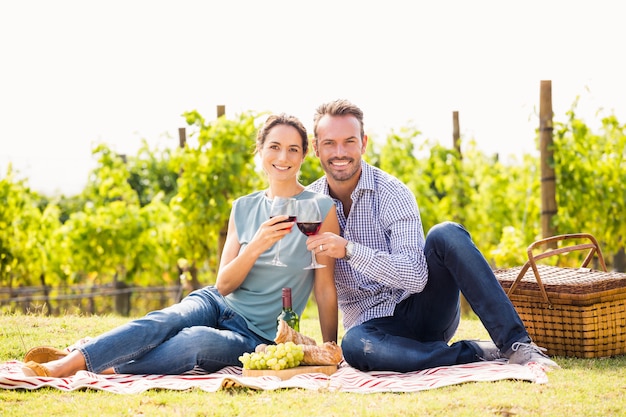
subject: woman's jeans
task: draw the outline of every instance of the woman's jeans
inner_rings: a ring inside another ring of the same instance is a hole
[[[514,342],[531,342],[523,323],[484,257],[473,243],[469,234],[462,226],[456,223],[447,222],[434,226],[427,235],[424,249],[429,270],[429,278],[424,291],[410,296],[397,305],[393,316],[373,319],[348,330],[342,340],[342,347],[346,361],[351,365],[362,370],[389,370],[403,372],[478,361],[482,352],[473,341],[460,341],[448,344],[458,327],[460,319],[459,291],[462,293],[489,333],[493,341],[502,352],[506,352]]]
[[[98,337],[78,348],[85,358],[88,370],[97,374],[113,366],[116,373],[139,374],[180,374],[190,370],[197,366],[209,372],[216,371],[226,366],[241,365],[237,358],[245,352],[252,352],[259,343],[272,343],[250,331],[244,319],[227,306],[223,298],[214,287],[207,287],[191,293],[179,303],[162,310],[151,312],[144,317],[114,329]]]

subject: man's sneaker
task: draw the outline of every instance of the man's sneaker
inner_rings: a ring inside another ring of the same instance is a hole
[[[545,368],[560,368],[558,364],[552,360],[545,354],[543,352],[547,350],[531,343],[514,342],[507,354],[509,363],[523,365],[533,362],[540,364]]]
[[[476,354],[478,359],[482,361],[499,361],[503,360],[499,349],[492,341],[470,340],[466,342],[471,344],[477,352]]]

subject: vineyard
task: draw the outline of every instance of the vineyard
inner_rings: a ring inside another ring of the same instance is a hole
[[[136,155],[118,155],[105,144],[94,147],[93,154],[98,166],[90,173],[87,186],[79,195],[51,197],[32,192],[27,181],[9,166],[0,178],[0,285],[4,290],[2,311],[24,309],[24,304],[7,303],[7,298],[18,297],[18,289],[36,286],[41,289],[80,286],[91,288],[123,284],[129,287],[157,287],[180,288],[181,275],[188,289],[214,283],[231,204],[235,198],[265,186],[263,174],[258,171],[253,154],[256,131],[265,114],[245,113],[230,120],[223,116],[210,122],[193,110],[186,114],[189,134],[177,149],[151,149],[146,142]],[[464,224],[493,267],[502,268],[522,264],[525,260],[525,248],[541,236],[541,189],[540,158],[533,155],[498,156],[481,153],[472,140],[462,140],[459,147],[446,147],[421,135],[416,127],[406,126],[388,133],[387,138],[371,138],[365,159],[405,182],[414,193],[420,208],[425,230],[446,219]],[[611,115],[603,119],[597,132],[576,117],[574,104],[563,122],[554,122],[554,160],[546,162],[554,169],[557,207],[551,226],[560,234],[581,232],[590,233],[598,239],[610,268],[624,271],[624,239],[626,231],[626,140],[626,127]],[[301,183],[307,184],[324,174],[316,158],[308,155],[301,173]]]

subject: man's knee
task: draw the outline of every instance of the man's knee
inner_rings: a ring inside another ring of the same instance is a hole
[[[427,235],[427,239],[433,239],[446,238],[461,233],[465,230],[462,225],[458,223],[450,221],[445,221],[435,225],[429,230]]]
[[[342,349],[344,358],[349,365],[355,368],[365,371],[373,369],[370,362],[376,357],[376,349],[380,344],[370,337],[362,326],[357,326],[349,330],[342,339]]]
[[[449,221],[446,221],[433,226],[429,231],[426,237],[425,246],[425,252],[428,253],[428,250],[437,247],[441,248],[450,246],[454,247],[460,242],[465,240],[469,237],[469,233],[467,231],[461,224]]]

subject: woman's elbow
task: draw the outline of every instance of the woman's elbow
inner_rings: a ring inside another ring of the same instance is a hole
[[[218,280],[217,280],[215,284],[215,287],[222,296],[225,296],[231,293],[234,289],[222,282]]]

